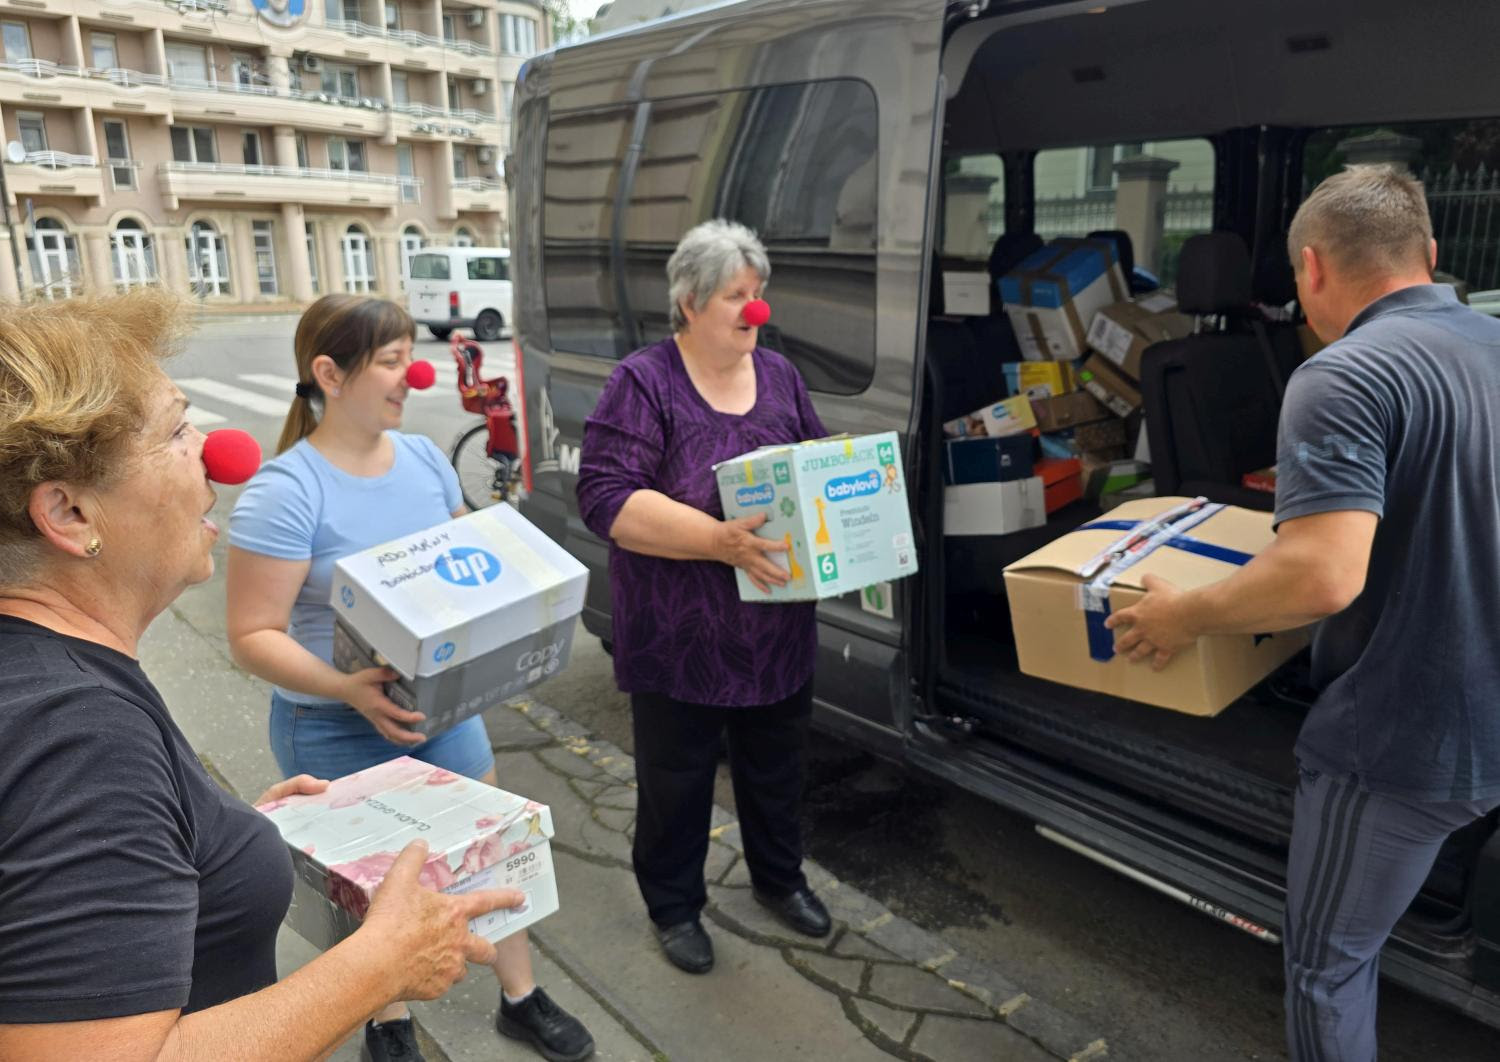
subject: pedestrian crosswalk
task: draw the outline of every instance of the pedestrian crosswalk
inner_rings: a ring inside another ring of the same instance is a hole
[[[297,380],[292,376],[272,373],[252,372],[236,374],[232,381],[200,376],[177,377],[175,381],[193,402],[187,412],[187,418],[200,429],[243,420],[247,412],[279,421],[286,416],[294,396]],[[427,403],[444,403],[458,408],[456,365],[433,362],[439,373],[435,385],[426,391],[410,391],[411,399]]]

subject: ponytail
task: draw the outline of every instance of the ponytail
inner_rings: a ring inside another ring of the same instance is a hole
[[[278,455],[289,449],[302,439],[311,434],[318,422],[310,396],[298,394],[294,399],[286,417],[276,448]]]

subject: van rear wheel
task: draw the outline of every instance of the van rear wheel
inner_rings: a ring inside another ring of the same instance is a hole
[[[486,342],[498,339],[504,322],[498,312],[486,310],[479,314],[475,321],[474,328],[475,338]]]
[[[440,341],[447,341],[452,333],[452,328],[442,328],[429,326],[428,330],[433,337]]]

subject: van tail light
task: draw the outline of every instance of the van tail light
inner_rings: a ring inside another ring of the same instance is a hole
[[[456,318],[460,316],[460,297],[458,291],[450,291],[449,296],[449,308],[450,318]]]
[[[531,460],[529,430],[526,408],[527,394],[524,375],[524,356],[518,340],[513,334],[513,348],[515,360],[515,386],[512,390],[513,406],[516,412],[522,464],[522,483],[524,494],[528,498],[532,490],[532,464]]]

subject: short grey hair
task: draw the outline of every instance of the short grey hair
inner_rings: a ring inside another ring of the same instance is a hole
[[[763,285],[769,282],[771,269],[767,252],[754,232],[742,224],[724,219],[714,219],[696,225],[683,236],[667,263],[671,322],[674,332],[687,328],[687,320],[682,308],[683,301],[691,296],[694,307],[700,309],[746,265],[756,271]]]
[[[1387,165],[1355,165],[1324,180],[1300,206],[1288,230],[1288,250],[1294,269],[1301,270],[1301,248],[1311,247],[1342,269],[1358,276],[1371,278],[1421,268],[1430,269],[1429,247],[1433,236],[1429,211],[1421,183],[1408,174]]]

